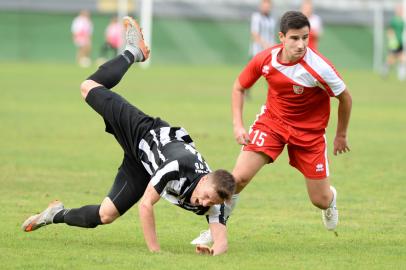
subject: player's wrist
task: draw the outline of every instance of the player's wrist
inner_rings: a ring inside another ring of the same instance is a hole
[[[347,137],[347,134],[342,132],[337,132],[336,135],[336,137],[345,138]]]

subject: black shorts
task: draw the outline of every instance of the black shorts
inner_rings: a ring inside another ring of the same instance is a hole
[[[121,216],[130,208],[141,198],[149,182],[151,177],[142,164],[138,157],[138,145],[142,138],[152,129],[168,126],[170,125],[159,118],[154,118],[147,115],[131,104],[118,94],[107,89],[101,86],[93,89],[89,92],[86,98],[86,102],[98,113],[103,117],[106,125],[106,132],[113,134],[124,151],[124,158],[116,176],[115,181],[108,195],[115,205]]]

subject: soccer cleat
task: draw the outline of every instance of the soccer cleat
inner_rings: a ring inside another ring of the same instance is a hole
[[[328,230],[335,230],[337,226],[338,222],[338,212],[336,204],[337,194],[337,193],[336,189],[332,186],[330,186],[330,188],[333,193],[333,199],[328,209],[322,210],[322,219],[325,226]]]
[[[60,201],[56,200],[52,202],[51,202],[46,209],[42,212],[38,214],[32,216],[27,219],[22,225],[22,230],[26,232],[30,232],[35,230],[46,225],[53,223],[53,219],[55,215],[59,212],[64,209],[64,205]]]
[[[201,232],[199,236],[192,241],[191,242],[192,245],[210,245],[213,241],[210,230],[205,230]]]
[[[143,62],[146,61],[149,57],[150,52],[149,48],[145,44],[143,36],[142,31],[136,20],[131,17],[127,16],[126,15],[123,19],[123,23],[126,31],[126,47],[125,49],[130,51],[133,53],[137,52],[139,50],[141,51],[143,58],[139,61]]]

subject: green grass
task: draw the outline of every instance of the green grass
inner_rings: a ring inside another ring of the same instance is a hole
[[[53,199],[59,198],[69,207],[99,203],[109,190],[122,156],[121,150],[113,137],[105,133],[102,119],[82,101],[78,90],[80,82],[91,73],[93,69],[80,69],[72,65],[21,63],[1,63],[0,136],[0,269],[7,269],[261,269],[404,269],[406,258],[406,199],[405,186],[406,86],[392,78],[385,80],[371,73],[362,71],[342,71],[343,76],[353,96],[354,104],[349,137],[352,152],[336,158],[330,153],[332,181],[339,191],[340,224],[337,237],[326,231],[321,223],[320,212],[312,206],[307,197],[302,176],[289,166],[286,152],[275,163],[263,169],[241,195],[239,204],[229,222],[229,252],[223,256],[213,258],[195,255],[189,241],[207,226],[205,220],[163,201],[158,203],[156,213],[158,234],[163,252],[159,254],[150,254],[146,249],[140,228],[136,207],[114,223],[91,230],[59,225],[50,226],[32,233],[23,233],[19,227],[26,217],[42,209]],[[199,149],[213,168],[222,167],[231,170],[240,147],[234,143],[230,118],[230,87],[240,68],[216,66],[212,67],[160,66],[145,70],[133,68],[115,90],[149,114],[162,117],[174,125],[182,125],[191,133]],[[246,104],[246,125],[250,124],[265,98],[265,86],[262,81],[253,91],[251,101]],[[333,100],[332,118],[328,132],[328,140],[331,147],[335,128],[337,101]]]

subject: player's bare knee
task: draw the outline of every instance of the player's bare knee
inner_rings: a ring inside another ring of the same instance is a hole
[[[96,87],[100,86],[102,85],[92,80],[86,80],[81,83],[80,88],[81,94],[84,99],[86,99],[87,96],[90,91]]]
[[[110,198],[106,197],[103,201],[99,210],[100,222],[101,220],[102,224],[109,224],[111,223],[119,217],[120,215],[116,207],[112,201],[111,202]]]
[[[100,219],[103,225],[104,224],[109,224],[113,222],[117,219],[118,215],[117,215],[110,213],[101,212],[99,213],[100,215]]]

